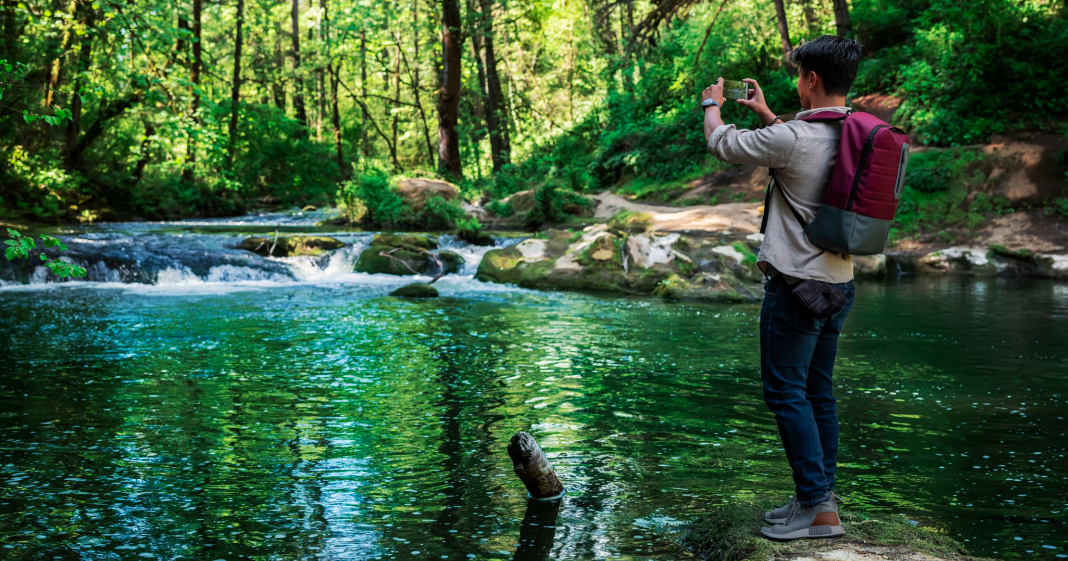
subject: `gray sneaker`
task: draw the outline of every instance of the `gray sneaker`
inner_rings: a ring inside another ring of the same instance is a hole
[[[785,523],[793,505],[798,501],[795,494],[790,499],[787,504],[783,506],[764,513],[764,518],[766,522],[773,525]]]
[[[845,534],[833,496],[828,500],[810,507],[804,507],[798,502],[794,502],[789,505],[790,511],[785,522],[761,529],[761,534],[769,539],[786,541],[804,538],[824,538],[841,536]]]

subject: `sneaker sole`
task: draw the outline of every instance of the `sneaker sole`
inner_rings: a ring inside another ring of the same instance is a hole
[[[841,525],[835,526],[824,525],[826,526],[813,526],[808,528],[804,528],[791,532],[783,534],[777,534],[769,531],[765,528],[761,528],[761,534],[767,538],[778,541],[790,541],[798,539],[817,539],[839,537],[845,535],[844,529]]]

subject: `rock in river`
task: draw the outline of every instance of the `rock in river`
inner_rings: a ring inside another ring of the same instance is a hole
[[[362,251],[355,266],[355,272],[375,274],[379,273],[401,275],[428,275],[449,274],[458,272],[465,261],[460,255],[449,251],[431,252],[438,247],[436,240],[427,236],[408,234],[379,234],[374,237],[370,246]]]
[[[390,295],[395,297],[414,298],[435,298],[439,296],[438,290],[430,284],[426,283],[412,283],[401,287],[391,292]]]
[[[345,244],[331,237],[323,236],[293,236],[291,237],[278,237],[277,241],[272,237],[251,237],[242,241],[239,248],[265,256],[281,257],[307,255],[316,256],[326,251],[337,249],[345,246]],[[273,253],[270,251],[274,245]]]
[[[532,238],[510,247],[486,252],[475,277],[483,281],[515,284],[526,288],[590,290],[598,291],[649,294],[673,277],[687,283],[687,290],[671,291],[671,298],[699,300],[734,301],[755,300],[759,294],[750,269],[755,267],[755,257],[744,243],[738,249],[719,240],[693,240],[677,234],[627,234],[600,223],[577,233],[561,230],[551,230],[546,238]]]

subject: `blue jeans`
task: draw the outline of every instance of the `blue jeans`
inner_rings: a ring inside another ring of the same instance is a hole
[[[829,499],[830,492],[834,489],[839,427],[832,381],[832,376],[839,334],[854,301],[855,287],[854,281],[833,285],[845,294],[846,306],[828,320],[818,319],[792,297],[787,283],[780,274],[767,282],[760,319],[761,375],[765,403],[775,415],[782,443],[792,470],[796,495],[803,506],[811,506]]]

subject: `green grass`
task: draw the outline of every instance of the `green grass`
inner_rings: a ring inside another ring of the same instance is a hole
[[[852,512],[849,508],[842,508],[842,521],[847,533],[843,538],[823,540],[799,540],[792,542],[776,542],[760,537],[759,530],[763,524],[763,512],[776,505],[742,502],[712,508],[711,512],[681,528],[680,541],[685,548],[710,561],[739,561],[747,559],[766,559],[774,555],[809,550],[844,543],[860,543],[876,546],[901,547],[943,558],[957,558],[968,554],[962,545],[935,528],[919,526],[898,515],[870,515]]]

